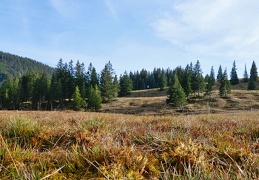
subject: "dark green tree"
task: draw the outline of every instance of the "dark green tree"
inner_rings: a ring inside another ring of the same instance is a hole
[[[167,86],[167,78],[165,73],[163,69],[159,79],[159,85],[160,91],[166,90],[165,89]]]
[[[239,84],[239,79],[237,73],[236,69],[237,71],[235,60],[233,63],[232,71],[231,69],[230,79],[231,85],[234,85]]]
[[[86,85],[87,87],[86,83],[87,81],[85,72],[85,68],[84,63],[80,63],[78,60],[75,67],[75,85],[79,87],[80,93],[83,99],[86,98]]]
[[[91,72],[90,81],[90,85],[94,87],[97,86],[99,86],[98,75],[96,71],[95,67],[93,67]]]
[[[33,85],[34,89],[33,87],[32,103],[33,109],[40,110],[42,110],[42,103],[46,101],[48,97],[49,93],[49,79],[46,74],[47,73],[40,73],[42,74],[38,74],[36,79]]]
[[[191,94],[192,93],[193,93],[192,87],[192,83],[191,83],[193,75],[193,72],[189,64],[188,63],[184,71],[182,86],[183,87],[187,97],[188,97],[188,99]]]
[[[114,71],[112,67],[112,65],[109,61],[105,66],[101,73],[100,84],[100,89],[102,97],[103,102],[110,102],[114,97],[114,92],[113,77]]]
[[[223,73],[221,65],[220,65],[218,70],[217,79],[218,82],[222,82],[221,81],[223,77]]]
[[[255,62],[253,61],[250,72],[250,80],[251,78],[255,81],[257,81],[258,75],[257,68]]]
[[[180,107],[184,106],[187,102],[186,95],[179,81],[176,73],[174,73],[172,78],[172,82],[173,82],[169,88],[168,91],[168,96],[167,103],[171,103],[176,107]]]
[[[20,91],[19,78],[17,78],[9,77],[3,84],[1,87],[0,92],[0,97],[2,109],[10,109],[14,110],[19,109],[20,99],[20,95],[19,97]]]
[[[120,77],[120,83],[119,81],[120,86],[120,90],[119,94],[120,96],[124,96],[130,94],[131,94],[133,86],[132,80],[131,80],[127,74],[127,72],[125,72],[123,76]]]
[[[248,85],[247,90],[255,90],[256,89],[256,85],[254,80],[252,79],[254,78],[250,78],[249,81]]]
[[[245,82],[245,83],[249,81],[249,77],[248,76],[246,64],[245,63],[245,68],[243,78],[243,82]]]
[[[193,91],[198,93],[198,96],[200,96],[200,92],[202,92],[203,91],[205,86],[205,82],[203,77],[202,75],[202,71],[199,60],[198,59],[194,67],[193,72],[193,78],[192,80],[193,84],[193,88],[191,89],[195,90]]]
[[[55,73],[54,73],[51,78],[51,80],[49,92],[49,99],[51,106],[51,110],[53,110],[53,103],[54,101],[61,102],[62,100],[62,89],[61,80],[57,78],[57,74]]]
[[[33,87],[36,76],[35,73],[25,73],[21,78],[21,89],[20,93],[22,103],[23,102],[27,102],[31,101],[33,92]]]
[[[71,60],[68,65],[67,70],[67,78],[66,76],[68,83],[67,85],[66,83],[68,98],[70,101],[72,97],[73,93],[74,95],[75,86],[76,88],[75,83],[75,74],[74,69],[73,60]]]
[[[212,88],[215,84],[215,75],[214,70],[212,65],[210,75],[207,75],[205,79],[206,85],[206,92],[207,94],[211,93],[212,89]]]
[[[228,79],[227,74],[227,70],[225,70],[221,80],[220,83],[220,87],[219,89],[221,98],[222,97],[226,97],[228,96],[226,95],[231,93],[231,84],[229,80]]]
[[[117,75],[115,75],[113,82],[114,92],[114,96],[115,98],[118,97],[119,91],[120,91],[120,87]]]

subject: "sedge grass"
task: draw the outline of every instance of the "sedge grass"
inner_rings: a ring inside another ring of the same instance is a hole
[[[10,112],[4,111],[0,115],[1,140],[0,155],[0,179],[259,179],[259,125],[258,112],[250,112],[227,114],[203,115],[175,116],[139,116],[97,113],[69,112]]]

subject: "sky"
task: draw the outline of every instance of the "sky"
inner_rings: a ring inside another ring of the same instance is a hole
[[[211,1],[205,0],[0,0],[0,50],[24,57],[28,57],[53,67],[57,65],[59,59],[62,58],[65,63],[71,60],[83,62],[87,68],[91,61],[99,73],[108,61],[111,62],[117,75],[123,74],[125,70],[129,72],[144,69],[151,71],[155,68],[169,68],[173,69],[178,66],[184,67],[191,62],[195,64],[199,59],[204,75],[208,73],[213,65],[216,75],[220,64],[230,74],[234,60],[236,62],[238,75],[242,79],[245,63],[249,72],[253,59],[258,65],[259,53],[259,0],[215,0]]]

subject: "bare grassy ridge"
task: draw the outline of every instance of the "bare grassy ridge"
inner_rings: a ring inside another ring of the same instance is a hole
[[[73,112],[14,112],[0,111],[0,173],[1,179],[259,179],[259,111],[251,112],[207,115],[177,116],[140,116],[113,114]]]

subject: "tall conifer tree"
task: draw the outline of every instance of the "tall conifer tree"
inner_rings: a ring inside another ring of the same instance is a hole
[[[235,60],[233,63],[232,71],[231,69],[230,79],[231,85],[234,85],[239,84],[239,80],[236,70],[237,70]]]
[[[255,62],[253,61],[250,72],[250,78],[251,78],[255,81],[257,81],[258,75],[257,68]]]

